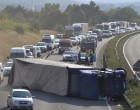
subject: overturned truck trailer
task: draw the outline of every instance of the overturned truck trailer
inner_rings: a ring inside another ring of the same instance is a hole
[[[15,59],[14,61],[14,65],[11,72],[8,83],[13,85],[15,87],[26,87],[30,89],[33,89],[42,91],[55,94],[62,96],[66,96],[68,93],[68,86],[70,81],[67,80],[69,80],[68,76],[69,72],[69,70],[74,69],[94,69],[89,67],[79,65],[71,64],[60,62],[46,60],[40,59]]]

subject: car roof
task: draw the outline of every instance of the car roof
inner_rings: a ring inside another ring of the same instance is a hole
[[[45,42],[36,42],[39,43],[44,43],[45,45]]]
[[[26,89],[12,89],[12,91],[25,91],[30,92]]]
[[[24,47],[12,47],[14,48],[10,48],[13,49],[24,49]]]
[[[64,54],[66,52],[76,52],[72,50],[67,50],[65,52],[64,50]]]
[[[5,63],[14,63],[9,61],[7,62]]]

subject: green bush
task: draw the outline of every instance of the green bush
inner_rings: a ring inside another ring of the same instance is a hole
[[[16,25],[15,28],[15,30],[17,33],[24,34],[24,28],[21,26],[20,25]]]
[[[54,30],[59,32],[64,33],[64,26],[60,25],[55,25],[54,28]]]

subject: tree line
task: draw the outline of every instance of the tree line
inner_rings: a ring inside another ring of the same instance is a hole
[[[88,4],[83,4],[79,5],[75,4],[71,5],[68,5],[66,9],[62,11],[59,4],[45,4],[45,5],[40,11],[36,11],[25,9],[21,6],[8,6],[0,12],[0,19],[8,19],[12,20],[16,22],[22,23],[26,23],[30,25],[33,28],[37,30],[44,29],[53,29],[58,31],[63,32],[64,28],[64,26],[70,24],[80,22],[86,22],[90,24],[90,26],[94,26],[96,24],[104,22],[115,21],[121,21],[138,22],[136,23],[140,24],[140,15],[132,8],[130,6],[121,8],[120,7],[113,9],[108,10],[110,11],[104,11],[100,9],[100,7],[95,4],[96,3],[92,1]]]

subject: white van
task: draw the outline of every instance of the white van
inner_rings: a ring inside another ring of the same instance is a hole
[[[34,58],[37,58],[37,49],[32,45],[25,45],[22,47],[26,49],[24,50],[29,49],[30,49],[30,50],[32,53]]]
[[[12,49],[11,47],[10,54],[9,58],[13,59],[14,58],[26,58],[27,57],[25,48],[21,47],[13,47]]]
[[[50,35],[46,34],[47,35],[43,35],[42,42],[45,42],[48,50],[53,50],[55,47],[55,39],[54,35]]]

